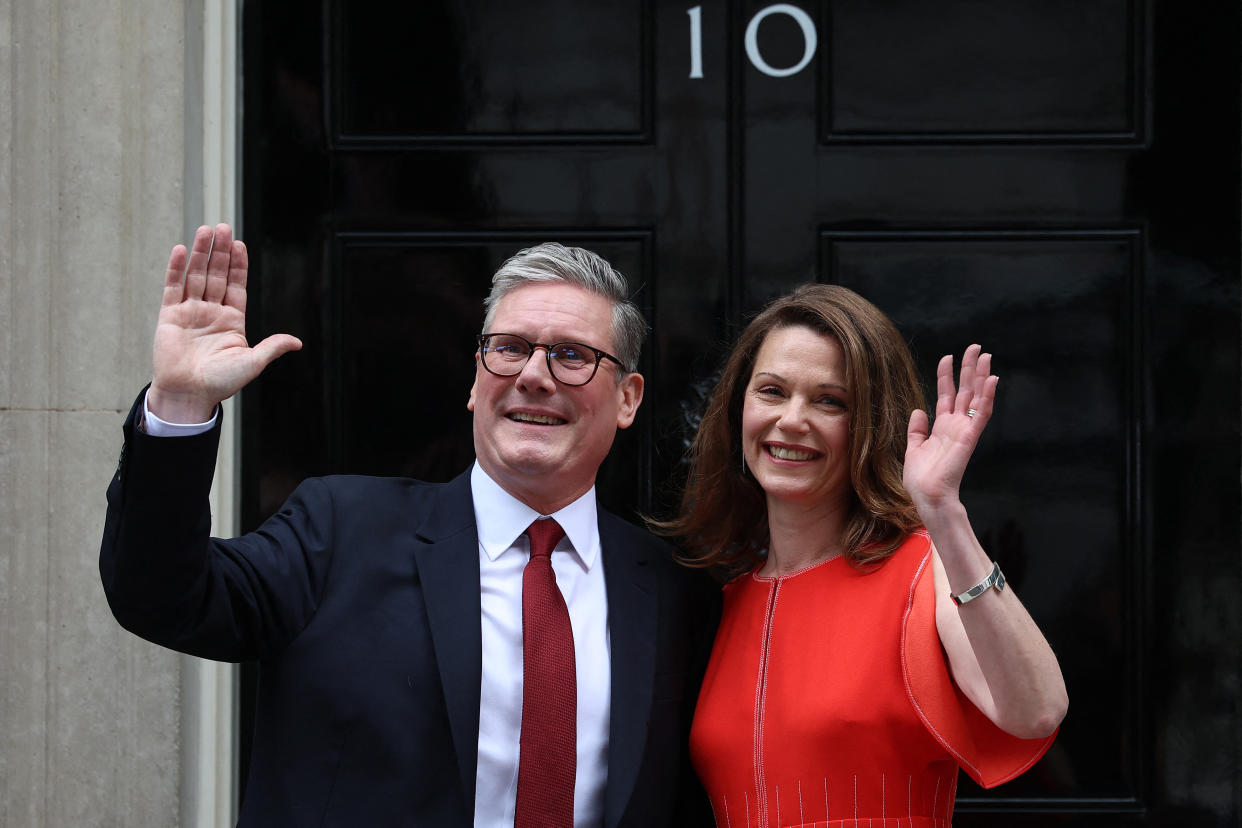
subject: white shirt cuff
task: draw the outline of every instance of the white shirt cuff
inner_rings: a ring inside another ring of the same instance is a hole
[[[143,395],[143,417],[142,430],[150,436],[161,437],[172,437],[195,436],[206,432],[213,428],[219,416],[220,410],[218,406],[211,419],[205,423],[195,424],[178,424],[165,422],[149,411],[147,400],[147,393]]]

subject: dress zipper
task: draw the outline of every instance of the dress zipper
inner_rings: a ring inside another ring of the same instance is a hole
[[[766,712],[767,678],[770,653],[770,646],[775,606],[781,583],[780,579],[774,579],[771,586],[766,610],[762,643],[760,666],[756,691],[756,700],[754,742],[754,759],[759,828],[768,828],[767,794],[765,781],[763,735]]]

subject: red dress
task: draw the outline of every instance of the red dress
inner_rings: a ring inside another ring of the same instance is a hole
[[[717,824],[731,828],[777,828],[781,826],[825,826],[829,828],[944,828],[950,824],[959,766],[984,787],[992,787],[1017,776],[1037,761],[1056,738],[1022,741],[994,726],[953,684],[937,632],[929,536],[920,531],[912,535],[878,570],[864,575],[839,557],[778,579],[745,574],[724,587],[724,610],[692,726],[691,749],[695,767],[710,797]]]

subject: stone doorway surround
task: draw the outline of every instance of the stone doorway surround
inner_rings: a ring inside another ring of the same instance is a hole
[[[111,616],[99,583],[97,555],[104,514],[104,491],[116,464],[122,418],[150,373],[150,344],[167,250],[201,223],[236,220],[238,15],[236,0],[106,0],[100,2],[0,0],[0,122],[6,124],[0,146],[0,437],[0,825],[226,826],[235,823],[235,668],[164,651],[123,631]],[[237,404],[230,404],[212,503],[216,535],[237,531]]]

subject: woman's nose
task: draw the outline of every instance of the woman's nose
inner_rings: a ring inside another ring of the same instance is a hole
[[[777,423],[780,428],[791,431],[805,431],[807,427],[806,409],[802,401],[790,398],[782,408],[780,416]]]

